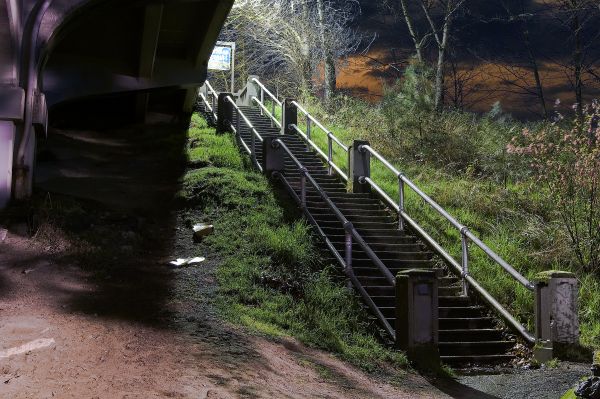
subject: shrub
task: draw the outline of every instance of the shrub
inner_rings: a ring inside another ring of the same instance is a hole
[[[580,267],[585,271],[596,272],[600,270],[600,132],[597,125],[600,118],[600,104],[596,101],[583,108],[583,118],[578,118],[572,123],[564,123],[560,116],[556,122],[536,132],[524,129],[521,135],[514,138],[507,148],[510,153],[516,154],[527,159],[533,172],[535,183],[547,189],[555,202],[555,209],[557,216],[563,223],[571,240],[572,248]]]

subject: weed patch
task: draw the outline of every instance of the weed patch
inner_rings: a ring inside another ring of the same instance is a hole
[[[291,335],[310,346],[334,352],[343,359],[368,371],[375,371],[391,364],[403,368],[407,363],[404,355],[384,348],[370,332],[374,327],[365,317],[359,303],[344,286],[343,282],[337,281],[331,269],[319,262],[315,244],[306,223],[299,221],[291,223],[285,220],[283,209],[277,204],[267,178],[252,171],[241,157],[231,135],[217,136],[213,130],[205,127],[194,117],[190,134],[191,144],[197,139],[208,146],[218,146],[223,159],[237,160],[217,166],[214,162],[209,166],[190,171],[185,175],[180,196],[181,203],[190,212],[195,212],[214,223],[216,233],[206,238],[207,245],[223,259],[217,273],[219,285],[218,306],[225,317],[232,322],[239,323],[256,332],[274,337]],[[201,155],[207,160],[214,151],[207,147]],[[190,154],[196,154],[192,148]]]

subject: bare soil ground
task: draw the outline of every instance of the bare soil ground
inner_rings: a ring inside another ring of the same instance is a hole
[[[191,255],[193,247],[190,233],[169,203],[183,167],[164,155],[164,141],[150,146],[149,134],[158,137],[173,135],[171,142],[181,146],[184,141],[183,131],[159,120],[151,128],[98,132],[60,131],[55,133],[45,145],[38,188],[43,192],[53,192],[46,200],[49,218],[35,221],[37,236],[29,237],[30,230],[17,216],[5,219],[9,229],[6,239],[0,243],[0,398],[386,398],[430,398],[447,397],[418,374],[411,372],[384,378],[367,375],[326,353],[308,348],[290,338],[274,340],[250,334],[219,319],[214,304],[216,290],[213,272],[219,261],[218,254],[206,253],[208,260],[199,266],[174,270],[165,264],[169,259]],[[58,207],[59,193],[80,199],[83,210],[76,222],[63,225],[51,216]]]

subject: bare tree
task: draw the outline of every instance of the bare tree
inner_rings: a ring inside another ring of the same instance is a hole
[[[536,53],[532,45],[530,34],[530,25],[537,15],[529,10],[525,0],[510,1],[502,0],[500,1],[507,14],[508,22],[517,22],[521,34],[523,47],[526,53],[527,59],[535,85],[535,91],[532,93],[529,89],[527,83],[523,82],[523,86],[526,87],[526,92],[533,94],[537,97],[544,120],[548,118],[548,110],[544,90],[540,73],[538,58]],[[520,74],[515,71],[510,71],[509,75],[517,78]]]
[[[324,73],[323,92],[326,100],[335,94],[337,66],[347,56],[356,52],[361,44],[361,35],[349,26],[360,11],[358,0],[242,0],[236,2],[222,35],[224,39],[242,41],[245,49],[243,53],[249,72],[280,81],[282,87],[299,88],[311,92],[315,91],[315,81],[321,67]]]
[[[552,16],[560,25],[566,34],[566,42],[570,51],[568,61],[555,60],[558,64],[563,66],[568,73],[568,78],[572,86],[577,106],[577,114],[580,120],[583,118],[584,88],[586,80],[586,74],[593,70],[598,61],[597,42],[600,37],[600,17],[598,0],[545,0],[544,5]]]
[[[417,58],[420,62],[425,62],[424,53],[424,49],[428,46],[430,42],[433,42],[437,50],[437,56],[434,62],[435,66],[435,85],[434,104],[436,110],[440,110],[444,104],[444,85],[446,58],[448,50],[453,21],[457,13],[462,9],[467,0],[417,0],[413,2],[414,6],[411,8],[406,0],[400,0],[400,6],[403,17],[414,45]],[[415,22],[417,18],[425,20],[426,32],[420,35]]]

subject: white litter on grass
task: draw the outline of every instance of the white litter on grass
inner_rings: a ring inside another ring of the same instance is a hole
[[[8,232],[8,230],[2,227],[0,227],[0,242],[4,242],[6,240]]]
[[[0,358],[7,358],[16,355],[51,346],[55,343],[55,339],[38,339],[20,346],[0,351]]]
[[[193,258],[189,258],[187,259],[180,258],[174,261],[171,261],[170,264],[174,266],[179,267],[184,265],[188,265],[197,264],[202,262],[206,260],[206,258],[202,257],[197,257]]]

